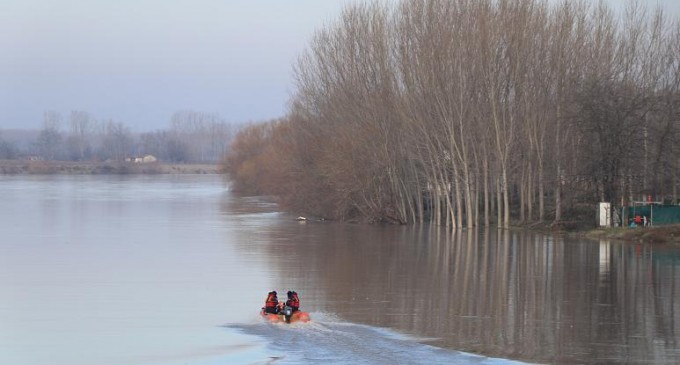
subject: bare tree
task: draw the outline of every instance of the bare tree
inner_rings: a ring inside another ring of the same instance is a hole
[[[40,132],[37,139],[37,144],[38,152],[43,159],[50,160],[54,160],[59,158],[61,154],[63,145],[63,137],[60,131],[60,127],[62,120],[61,115],[54,111],[49,111],[44,113],[44,120],[43,127]]]
[[[72,111],[70,115],[70,124],[71,132],[68,139],[68,145],[73,148],[72,157],[77,160],[82,161],[89,157],[92,152],[91,140],[96,129],[96,120],[90,116],[90,114],[84,111]]]
[[[174,138],[186,146],[189,154],[188,160],[202,162],[215,162],[222,158],[226,150],[228,144],[232,137],[231,127],[218,115],[190,110],[185,110],[174,113],[170,122],[170,131],[174,134]]]
[[[247,181],[268,180],[257,184],[262,192],[275,194],[290,207],[304,208],[340,219],[405,223],[428,221],[456,229],[491,223],[493,214],[499,227],[544,220],[554,211],[554,222],[562,225],[565,211],[570,218],[578,214],[578,207],[603,199],[623,200],[624,190],[676,187],[678,159],[672,152],[677,141],[678,69],[678,30],[663,21],[662,11],[649,18],[635,3],[621,22],[603,2],[595,6],[586,1],[567,1],[557,4],[539,0],[405,0],[392,7],[377,3],[348,6],[338,21],[319,30],[295,68],[297,87],[288,117],[265,128],[267,132],[252,140],[241,134],[230,151],[241,151],[238,166],[249,166]],[[247,146],[257,146],[255,154],[241,154]],[[642,182],[636,182],[631,172],[642,171]],[[630,153],[639,144],[642,158]]]
[[[110,159],[116,161],[124,161],[126,158],[131,156],[133,151],[133,139],[130,130],[122,123],[110,120],[105,123],[105,133],[103,137],[102,146],[100,154],[104,159]]]

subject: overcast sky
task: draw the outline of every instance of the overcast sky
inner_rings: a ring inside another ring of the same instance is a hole
[[[293,90],[292,67],[297,57],[307,46],[315,30],[337,18],[343,6],[353,0],[28,0],[2,0],[0,7],[0,129],[41,128],[45,111],[54,110],[67,117],[71,110],[86,110],[99,119],[112,119],[140,131],[166,128],[173,112],[186,109],[219,114],[228,122],[256,121],[279,117],[286,113],[288,100]],[[671,14],[680,15],[680,0],[658,0]],[[619,4],[620,0],[607,0]],[[658,1],[650,0],[652,6]]]

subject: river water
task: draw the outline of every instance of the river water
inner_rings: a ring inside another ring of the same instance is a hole
[[[525,232],[488,230],[451,233],[439,227],[364,226],[320,221],[298,222],[261,199],[235,197],[218,175],[164,175],[160,176],[0,176],[0,364],[172,364],[304,364],[327,363],[354,364],[465,364],[562,363],[595,364],[643,363],[680,364],[680,248],[583,241]],[[268,325],[257,316],[268,290],[283,292],[293,289],[300,293],[303,309],[311,313],[312,323]]]

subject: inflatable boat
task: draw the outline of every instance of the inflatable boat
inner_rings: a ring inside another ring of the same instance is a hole
[[[291,307],[287,306],[277,314],[270,313],[266,313],[263,307],[260,313],[263,318],[272,323],[284,322],[284,323],[307,322],[311,320],[308,312],[299,311],[293,312]]]

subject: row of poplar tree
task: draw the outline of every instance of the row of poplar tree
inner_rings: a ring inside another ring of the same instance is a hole
[[[677,150],[680,145],[680,22],[658,9],[649,9],[632,2],[618,12],[602,3],[566,0],[560,3],[537,0],[405,0],[392,5],[379,2],[347,6],[338,20],[318,31],[295,67],[296,87],[286,118],[244,128],[236,137],[223,164],[238,192],[274,195],[285,209],[337,219],[407,224],[428,221],[455,228],[494,224],[504,228],[517,222],[552,222],[567,224],[584,218],[594,221],[596,201],[607,201],[623,206],[643,194],[676,202],[680,156]]]

